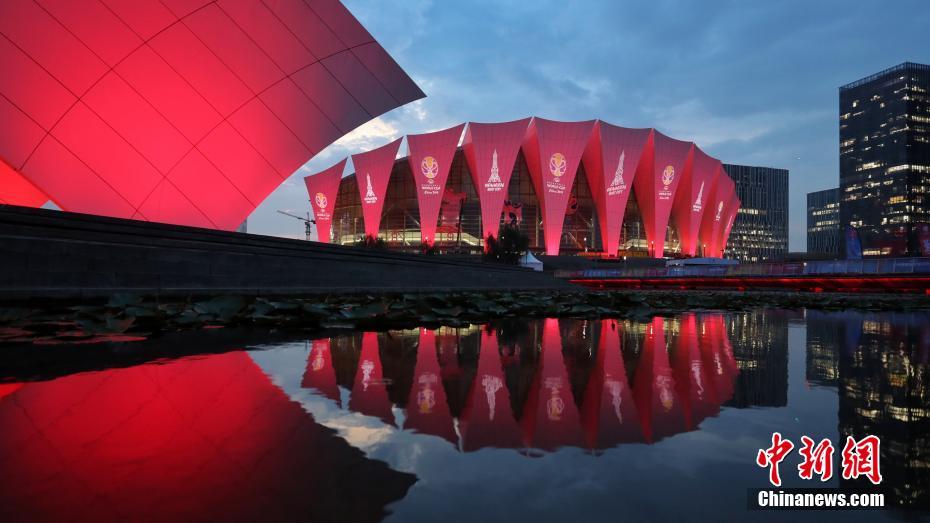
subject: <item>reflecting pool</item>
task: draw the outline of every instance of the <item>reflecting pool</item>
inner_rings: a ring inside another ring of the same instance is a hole
[[[503,320],[480,325],[373,332],[344,332],[324,338],[288,340],[229,347],[222,353],[197,354],[197,337],[188,342],[194,355],[36,379],[20,368],[0,375],[0,520],[87,520],[534,521],[784,520],[906,520],[927,517],[930,491],[930,314],[761,310],[736,313],[698,312],[643,320]],[[755,464],[757,452],[769,446],[774,431],[800,445],[802,435],[834,443],[834,476],[825,482],[799,478],[797,449],[780,464],[783,487],[859,487],[884,492],[893,510],[796,512],[747,511],[747,489],[768,487],[768,471]],[[841,450],[848,435],[858,439],[872,433],[881,439],[881,485],[841,477]]]

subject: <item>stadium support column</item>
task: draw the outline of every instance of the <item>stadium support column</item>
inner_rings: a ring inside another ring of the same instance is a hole
[[[331,228],[333,212],[340,183],[347,159],[344,159],[329,168],[310,176],[304,178],[314,215],[317,231],[317,241],[324,243],[330,243]]]
[[[504,202],[507,198],[510,179],[519,149],[530,119],[499,123],[477,123],[469,122],[463,145],[464,153],[473,182],[479,197],[482,221],[482,239],[486,240],[490,236],[497,236]]]
[[[672,216],[677,229],[681,247],[681,254],[689,256],[696,256],[699,251],[699,232],[703,215],[711,196],[712,191],[721,171],[721,162],[709,156],[695,145],[690,168],[686,170],[678,190],[672,212]]]
[[[461,137],[464,123],[451,128],[435,132],[416,135],[408,135],[407,140],[409,152],[408,157],[410,168],[416,184],[420,220],[421,240],[423,244],[432,245],[435,241],[435,235],[443,194],[456,148]]]
[[[626,206],[633,186],[633,181],[643,157],[643,153],[650,144],[651,129],[632,129],[615,126],[599,120],[595,125],[582,158],[585,172],[595,205],[604,252],[611,256],[615,256],[619,248],[620,235]]]
[[[388,185],[401,140],[400,138],[383,146],[364,153],[352,155],[353,166],[355,170],[357,185],[360,195],[360,201],[362,209],[366,236],[376,238],[379,232],[380,222]]]
[[[544,240],[547,255],[558,255],[566,209],[578,166],[594,125],[595,121],[567,122],[553,121],[535,117],[528,128],[523,141],[523,150],[543,215]]]
[[[650,255],[661,259],[664,255],[666,233],[676,192],[687,166],[693,143],[674,139],[654,130],[654,155],[651,176],[637,176],[634,180],[634,187],[641,212],[647,240],[650,246]]]

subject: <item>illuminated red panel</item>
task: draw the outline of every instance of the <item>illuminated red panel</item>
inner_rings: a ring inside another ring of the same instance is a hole
[[[124,198],[55,139],[49,136],[40,145],[20,173],[63,209],[116,217],[131,217],[136,210]]]
[[[46,130],[51,129],[64,113],[72,106],[76,99],[60,82],[50,75],[0,33],[0,63],[3,67],[3,74],[0,74],[0,95]],[[16,133],[18,122],[3,120],[4,133]],[[1,9],[7,4],[0,4]]]
[[[346,45],[341,41],[309,6],[304,0],[278,0],[274,2],[265,2],[268,6],[287,27],[290,31],[295,34],[317,59],[323,59],[346,49]]]
[[[634,186],[651,255],[656,258],[663,258],[668,224],[677,189],[686,171],[690,168],[692,143],[674,139],[666,136],[658,131],[654,131],[654,152],[651,176],[635,176]]]
[[[49,73],[59,81],[74,95],[81,96],[101,77],[105,74],[108,68],[87,46],[76,38],[69,29],[63,26],[46,11],[32,0],[4,0],[0,5],[0,32]],[[4,74],[8,73],[4,65]]]
[[[507,198],[509,183],[520,146],[530,119],[524,119],[502,123],[479,123],[469,122],[463,144],[463,149],[472,179],[478,193],[482,215],[482,238],[497,236],[499,228],[504,200]]]
[[[705,367],[698,341],[698,328],[696,316],[692,313],[687,313],[681,316],[681,322],[673,364],[677,396],[683,411],[686,429],[691,430],[695,429],[703,419],[716,415],[719,411],[719,403],[714,393],[711,383],[712,376]]]
[[[236,187],[195,148],[173,169],[168,178],[180,192],[184,194],[218,229],[233,230],[239,227],[243,221],[242,216],[248,216],[254,206],[237,187]],[[184,224],[183,215],[177,217],[164,215],[160,221],[179,224]]]
[[[222,115],[227,117],[254,95],[238,77],[183,24],[175,24],[157,35],[147,43],[158,54]]]
[[[349,92],[352,96],[356,98],[369,114],[381,114],[399,105],[380,81],[350,52],[341,52],[323,59],[322,63],[327,69]]]
[[[725,225],[721,230],[721,235],[718,241],[718,246],[721,258],[723,257],[733,225],[738,214],[738,211],[741,206],[741,202],[734,192],[734,194],[730,201],[727,211],[727,215],[725,221],[724,220]]]
[[[342,133],[346,133],[370,119],[371,117],[352,95],[336,80],[322,64],[315,63],[295,73],[291,78],[309,99],[313,101],[316,105]]]
[[[198,93],[192,89],[186,80],[182,77],[147,45],[139,48],[117,66],[116,71],[129,85],[153,106],[158,108],[158,112],[191,142],[195,143],[199,141],[223,120],[222,116]]]
[[[352,155],[352,160],[360,196],[366,236],[377,237],[388,184],[402,138],[394,141],[376,149],[363,153]]]
[[[523,151],[543,214],[544,237],[547,255],[558,255],[566,209],[579,163],[590,136],[594,121],[568,122],[553,121],[535,117],[530,124],[523,142]]]
[[[369,70],[379,83],[383,85],[391,96],[397,100],[417,99],[422,97],[422,93],[415,84],[393,73],[399,67],[390,55],[376,41],[355,47],[351,51],[359,61]]]
[[[106,62],[110,67],[114,66],[133,50],[142,44],[142,40],[122,21],[111,11],[101,3],[96,1],[52,0],[38,0],[38,3],[70,31],[95,54]]]
[[[712,196],[708,203],[708,208],[702,217],[699,239],[702,246],[706,245],[706,256],[718,257],[720,252],[719,243],[720,232],[724,228],[727,206],[735,191],[735,184],[720,166],[718,178]]]
[[[25,114],[2,96],[0,96],[0,143],[0,162],[4,161],[10,165],[20,167],[39,144],[45,135],[45,131]]]
[[[228,119],[229,123],[265,158],[273,165],[281,177],[285,178],[291,174],[310,153],[308,149],[280,119],[259,99],[254,99]]]
[[[631,129],[618,127],[602,121],[598,121],[584,152],[582,160],[597,212],[600,232],[605,253],[612,256],[618,253],[620,234],[625,210],[633,185],[633,179],[639,168],[641,158],[650,141],[651,129]]]
[[[330,338],[312,340],[310,353],[308,357],[307,367],[303,376],[301,387],[315,390],[325,397],[335,402],[338,407],[342,406],[341,397],[333,364]]]
[[[593,449],[610,448],[620,443],[639,442],[643,440],[636,408],[628,381],[620,343],[620,324],[615,320],[601,320],[600,336],[595,365],[586,387],[581,415],[585,433],[586,447]]]
[[[48,197],[4,162],[0,159],[0,203],[32,207],[38,207],[48,201]]]
[[[316,61],[315,57],[297,38],[292,32],[286,29],[280,20],[267,8],[263,2],[254,2],[239,0],[220,0],[217,5],[262,48],[284,73],[291,74]]]
[[[562,342],[557,318],[544,319],[542,346],[538,368],[530,387],[520,422],[523,430],[523,442],[526,447],[547,450],[553,450],[565,446],[582,446],[584,439],[581,428],[579,414],[575,403],[562,352]]]
[[[124,519],[147,519],[155,521],[240,520],[285,521],[298,514],[310,521],[381,520],[385,503],[401,498],[416,477],[391,471],[384,463],[373,461],[320,424],[269,379],[245,352],[239,351],[104,371],[79,373],[49,381],[0,386],[0,457],[0,505],[5,521],[108,521]],[[330,470],[353,471],[335,478]],[[362,486],[359,477],[371,482],[371,486]]]
[[[147,41],[158,33],[176,22],[178,18],[171,13],[160,0],[99,0],[104,4],[117,16],[124,22],[142,39]]]
[[[0,385],[0,399],[1,401],[4,397],[12,394],[21,388],[25,384],[19,383],[4,383]]]
[[[424,244],[434,244],[435,235],[443,194],[454,154],[463,130],[464,123],[451,128],[431,133],[406,136],[409,151],[408,159],[417,189],[421,235],[421,239]]]
[[[124,81],[114,73],[110,73],[94,86],[83,99],[87,106],[91,109],[150,162],[163,174],[168,172],[191,148],[191,143],[159,113]]]
[[[325,22],[327,27],[332,30],[344,45],[348,47],[355,47],[375,40],[371,35],[338,0],[315,0],[309,3],[310,7]]]
[[[254,92],[261,92],[285,76],[284,74],[262,49],[239,28],[235,22],[216,5],[208,5],[185,18],[184,22],[223,63]]]
[[[493,330],[485,327],[481,332],[478,364],[459,423],[463,449],[467,452],[487,447],[506,448],[517,448],[520,444],[520,431],[511,408],[509,391],[507,387],[499,350],[498,342]]]
[[[160,0],[179,18],[183,18],[204,6],[212,2],[212,0]]]
[[[320,172],[304,178],[306,188],[308,192],[317,230],[318,241],[324,243],[330,243],[332,219],[340,182],[348,159],[344,159],[330,167]]]
[[[0,134],[0,157],[65,210],[222,228],[236,228],[271,191],[310,158],[346,132],[387,111],[424,95],[340,3],[331,0],[310,5],[300,0],[257,2],[246,0],[102,0],[83,3],[60,0],[13,0],[0,3],[0,66],[9,74],[0,75],[0,115],[5,123]],[[55,136],[37,150],[45,131]]]
[[[349,408],[353,411],[366,415],[380,418],[384,423],[394,424],[394,416],[383,376],[383,370],[379,350],[378,334],[374,332],[364,332],[362,342],[362,348],[349,402]]]
[[[180,223],[187,225],[209,228],[216,228],[216,224],[207,218],[205,214],[196,207],[190,199],[183,194],[167,179],[163,179],[139,209],[137,215],[132,216],[133,219],[142,219],[159,222]]]
[[[682,255],[696,256],[699,250],[698,236],[702,218],[721,169],[721,162],[711,157],[695,146],[691,170],[686,170],[678,190],[672,211],[672,215],[678,232]]]
[[[229,181],[239,189],[254,206],[258,205],[280,184],[282,179],[272,166],[235,130],[228,123],[224,122],[210,132],[197,147],[207,160],[225,174]]]
[[[634,378],[634,398],[639,413],[642,430],[646,441],[652,443],[668,436],[684,431],[685,427],[680,402],[676,399],[674,381],[665,339],[664,319],[656,316],[647,326],[642,350]]]
[[[293,131],[304,146],[310,151],[321,150],[344,134],[340,132],[308,97],[289,79],[284,79],[260,95],[261,99],[281,121],[286,126]]]
[[[710,379],[710,386],[719,405],[733,397],[735,380],[739,371],[737,364],[729,347],[729,340],[726,333],[725,321],[722,314],[702,314],[701,321],[701,333],[699,337],[699,345],[703,364]]]
[[[101,119],[83,104],[79,102],[60,122],[52,133],[70,152],[78,157],[132,206],[137,209],[162,178],[161,173]],[[82,207],[69,207],[76,211],[92,213],[94,209]],[[74,190],[82,190],[79,186]]]
[[[436,347],[435,331],[420,327],[413,381],[406,408],[406,418],[403,428],[426,434],[437,436],[455,444],[457,439],[444,387],[440,377],[440,369]]]

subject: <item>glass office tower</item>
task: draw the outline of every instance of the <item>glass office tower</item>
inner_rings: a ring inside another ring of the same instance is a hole
[[[912,224],[930,222],[930,123],[930,66],[906,62],[841,87],[839,91],[840,181],[840,226],[852,226],[860,230],[860,235],[906,236]],[[877,250],[877,254],[902,254]]]
[[[837,257],[840,252],[841,231],[840,224],[839,199],[839,188],[834,188],[825,190],[807,193],[807,252],[811,254]]]
[[[743,204],[737,213],[725,252],[726,257],[752,263],[783,258],[788,253],[788,170],[776,168],[723,164],[724,169],[736,185],[736,193]]]

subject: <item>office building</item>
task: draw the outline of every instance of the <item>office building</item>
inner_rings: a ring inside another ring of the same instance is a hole
[[[930,66],[906,62],[840,87],[839,92],[840,181],[840,227],[852,226],[858,229],[863,240],[863,254],[892,256],[910,254],[907,241],[894,241],[894,238],[906,238],[911,234],[912,224],[930,222],[930,104]]]
[[[812,192],[807,194],[807,253],[811,255],[821,255],[831,257],[839,257],[841,236],[839,204],[839,192],[838,188]]]
[[[783,259],[788,251],[788,170],[768,167],[723,164],[724,170],[735,183],[736,194],[742,204],[737,212],[725,251],[725,257],[751,263]]]

